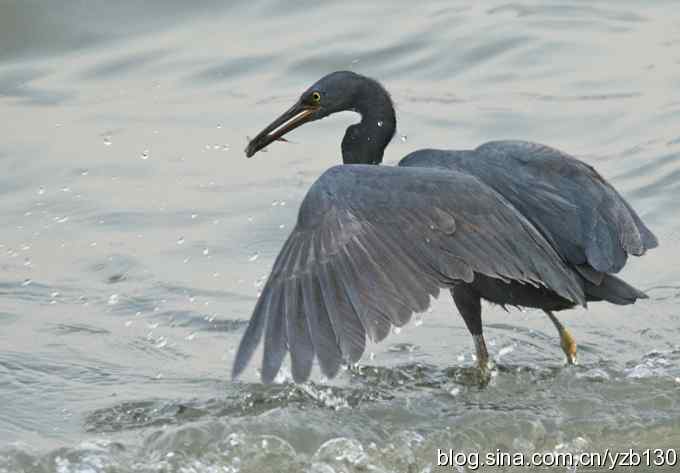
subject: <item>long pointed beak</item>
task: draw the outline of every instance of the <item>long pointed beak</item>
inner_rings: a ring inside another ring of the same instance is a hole
[[[315,113],[319,110],[319,106],[311,106],[298,102],[269,125],[250,141],[245,150],[246,156],[249,158],[272,142],[281,139],[287,133],[312,120]]]

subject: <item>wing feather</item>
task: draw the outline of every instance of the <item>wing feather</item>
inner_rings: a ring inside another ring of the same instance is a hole
[[[264,344],[264,350],[261,373],[262,380],[266,383],[271,383],[274,379],[280,368],[287,349],[287,342],[285,322],[285,317],[271,317],[270,314],[282,305],[280,288],[267,288],[266,286],[265,290],[271,290],[271,296],[266,298],[268,303],[261,305],[256,316],[266,318],[266,330]],[[237,366],[242,366],[241,370],[246,367],[247,359],[244,363]],[[241,349],[239,348],[237,359],[241,358]],[[237,371],[235,366],[234,372]]]
[[[360,359],[364,351],[366,342],[366,333],[357,314],[353,309],[346,295],[344,285],[338,273],[338,269],[327,264],[322,264],[319,268],[323,301],[328,312],[329,318],[336,334],[343,359],[355,364]]]
[[[309,274],[302,279],[303,302],[314,350],[317,355],[321,369],[324,375],[331,378],[337,374],[342,360],[342,353],[338,341],[339,341],[324,302],[320,282],[318,276]]]
[[[296,225],[275,263],[237,353],[232,374],[235,378],[242,372],[264,332],[263,382],[271,382],[280,368],[285,351],[290,353],[293,378],[300,382],[308,379],[315,357],[326,377],[335,376],[342,362],[357,362],[364,352],[367,338],[375,342],[383,340],[393,327],[407,323],[414,312],[424,311],[441,289],[457,281],[472,281],[477,273],[494,278],[548,287],[574,303],[585,303],[583,288],[578,277],[564,262],[538,230],[497,192],[473,176],[439,169],[400,168],[354,165],[333,167],[319,178],[303,200]]]
[[[646,250],[658,246],[658,241],[627,202],[595,169],[583,162],[558,150],[540,144],[520,141],[493,141],[482,145],[474,150],[459,151],[437,150],[419,150],[403,158],[399,166],[438,167],[471,174],[498,192],[538,228],[563,258],[575,266],[589,266],[599,273],[616,273],[622,269],[629,255],[642,255]]]
[[[304,381],[308,378],[311,371],[315,353],[309,327],[306,316],[303,310],[303,301],[301,287],[301,277],[286,279],[284,286],[285,314],[288,343],[288,347],[291,359],[291,370],[293,378],[296,382]]]

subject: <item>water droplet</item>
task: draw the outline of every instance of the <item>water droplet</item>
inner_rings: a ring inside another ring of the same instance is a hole
[[[382,127],[383,125],[383,121],[378,121],[377,123],[378,127]]]
[[[109,297],[108,302],[109,305],[114,305],[118,303],[119,301],[119,295],[117,294],[113,294]]]
[[[401,328],[399,327],[393,327],[393,330],[392,330],[394,334],[399,334],[401,332]]]
[[[279,201],[278,200],[274,200],[271,205],[273,206],[277,206],[279,205]]]
[[[124,325],[126,326],[124,327],[128,327],[132,326],[133,322],[132,320],[127,320],[129,321],[126,321]]]
[[[406,135],[401,135],[400,138],[402,142],[407,142],[408,138],[408,136]]]
[[[209,255],[210,252],[208,248],[204,248],[203,252],[202,252],[205,256]]]
[[[111,146],[112,144],[111,137],[109,136],[105,136],[103,142],[104,145],[107,146]]]
[[[283,229],[285,228],[285,224],[280,224],[279,227],[279,229]]]
[[[191,218],[192,220],[197,218],[198,215],[194,213],[195,214],[191,214]]]
[[[143,160],[145,160],[149,159],[150,155],[149,151],[148,150],[144,150],[141,154],[140,158]]]
[[[59,296],[61,294],[57,291],[55,291],[50,294],[51,298],[55,298]]]
[[[258,259],[259,255],[259,253],[255,252],[254,254],[249,257],[248,261],[252,262]]]
[[[415,317],[414,325],[417,327],[422,325],[423,323],[423,319],[421,315],[419,315]]]
[[[162,336],[160,337],[159,337],[155,345],[155,347],[160,349],[166,346],[168,342],[167,338],[166,338]]]
[[[24,262],[24,266],[30,267],[31,265],[32,264],[30,259],[29,258],[25,258]]]
[[[44,187],[40,186],[37,192],[38,195],[44,195],[45,191]]]
[[[499,350],[498,351],[498,355],[496,355],[496,358],[500,358],[511,353],[516,350],[514,345],[509,345],[505,347],[504,347]]]
[[[59,217],[55,217],[55,219],[57,222],[58,223],[64,223],[68,221],[68,216],[64,216],[60,218]]]
[[[456,396],[460,393],[460,388],[458,387],[454,387],[448,391],[450,395],[455,397]]]
[[[21,284],[21,286],[25,286],[24,287],[29,285],[33,282],[32,281],[31,279],[25,279]]]
[[[61,191],[66,193],[71,192],[71,191],[70,187],[66,186],[61,188]]]
[[[217,129],[221,129],[222,127],[222,126],[219,122],[217,125]]]
[[[185,340],[189,341],[194,340],[196,336],[196,332],[191,332],[190,334],[185,337]]]
[[[358,64],[360,61],[360,59],[358,58],[354,59],[351,62],[351,64]]]
[[[176,244],[180,245],[184,244],[185,240],[184,237],[180,236],[177,240]]]

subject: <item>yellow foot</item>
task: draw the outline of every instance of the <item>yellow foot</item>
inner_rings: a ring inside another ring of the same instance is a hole
[[[574,339],[567,329],[563,328],[560,332],[561,342],[561,346],[566,356],[568,365],[573,365],[577,364],[576,356],[577,350],[577,345]]]
[[[493,372],[495,365],[493,361],[486,360],[484,363],[480,362],[478,365],[480,377],[480,385],[484,386],[488,385],[492,378]]]
[[[576,358],[577,348],[575,340],[570,333],[554,315],[551,311],[545,310],[545,312],[554,324],[560,336],[560,344],[566,356],[568,365],[573,365],[577,364]]]
[[[473,339],[475,343],[477,361],[480,374],[481,382],[484,385],[488,384],[491,378],[491,373],[493,366],[493,362],[490,362],[490,360],[486,346],[482,334],[478,335],[473,335]]]

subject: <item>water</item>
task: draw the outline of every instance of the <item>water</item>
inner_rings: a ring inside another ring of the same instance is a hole
[[[319,473],[457,471],[436,466],[436,448],[459,451],[568,452],[678,447],[680,443],[680,216],[677,205],[680,183],[680,8],[675,1],[523,2],[335,2],[103,1],[50,3],[6,0],[0,2],[1,214],[0,253],[0,472],[204,472],[305,471]],[[539,312],[485,308],[486,337],[498,367],[489,386],[481,390],[475,374],[471,339],[447,297],[384,343],[370,347],[362,363],[329,383],[317,376],[306,385],[281,384],[267,387],[258,384],[255,363],[238,384],[228,381],[233,353],[275,255],[290,229],[305,191],[323,170],[339,161],[339,137],[355,117],[349,113],[305,127],[250,161],[242,153],[247,140],[287,107],[301,91],[325,73],[347,68],[382,79],[398,106],[398,136],[385,153],[388,164],[421,147],[471,147],[489,139],[524,138],[555,145],[592,163],[628,198],[661,240],[660,248],[626,266],[625,279],[650,293],[651,299],[626,308],[599,304],[561,314],[579,343],[580,366],[566,369],[551,322]]]

